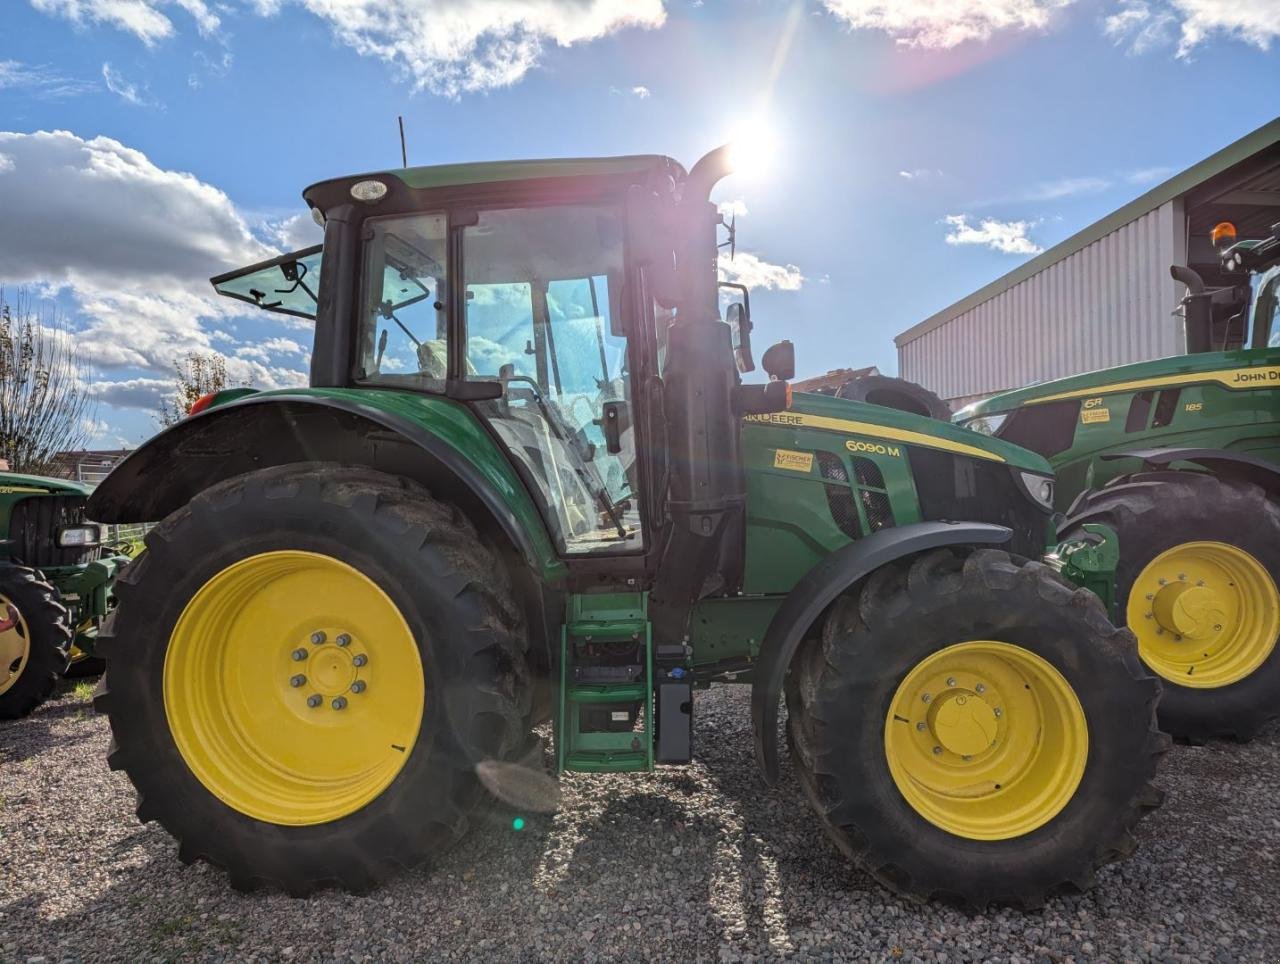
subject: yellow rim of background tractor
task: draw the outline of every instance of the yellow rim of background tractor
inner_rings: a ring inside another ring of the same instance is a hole
[[[957,836],[979,840],[1007,839],[1027,834],[1052,820],[1069,802],[1082,780],[1088,754],[1088,726],[1080,701],[1063,675],[1045,659],[1023,647],[999,641],[977,640],[953,644],[924,659],[908,672],[894,694],[885,723],[885,751],[892,779],[910,806],[930,823]]]
[[[182,757],[200,782],[222,802],[245,815],[273,824],[303,826],[333,821],[358,811],[378,797],[400,772],[417,742],[425,704],[424,668],[412,632],[396,605],[373,581],[356,569],[330,556],[288,549],[247,557],[216,574],[190,599],[171,634],[163,671],[164,706],[170,730]]]
[[[30,653],[30,634],[26,623],[17,607],[6,596],[0,595],[0,628],[0,660],[0,694],[7,692],[21,676],[28,662]]]
[[[1209,541],[1183,543],[1158,555],[1140,571],[1129,593],[1126,612],[1128,626],[1136,635],[1142,660],[1156,674],[1179,685],[1194,688],[1219,688],[1235,683],[1256,671],[1273,652],[1280,634],[1280,593],[1266,568],[1249,553],[1231,544]]]

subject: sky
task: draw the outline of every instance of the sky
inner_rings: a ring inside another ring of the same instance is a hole
[[[154,433],[156,404],[172,390],[174,365],[192,349],[224,354],[234,379],[265,388],[305,384],[311,334],[305,321],[253,312],[212,294],[208,277],[317,240],[299,192],[317,179],[399,166],[398,114],[404,116],[410,165],[513,158],[665,153],[687,164],[743,130],[776,147],[760,172],[723,181],[714,197],[738,215],[738,251],[725,274],[752,285],[757,352],[782,337],[795,341],[799,376],[866,364],[896,373],[894,336],[1273,118],[1280,99],[1280,0],[800,0],[0,0],[0,284],[9,295],[24,286],[65,318],[94,369],[94,445],[135,446]]]

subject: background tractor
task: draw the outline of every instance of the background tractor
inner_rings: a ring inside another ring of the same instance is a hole
[[[69,481],[0,472],[0,691],[0,718],[11,719],[26,715],[46,698],[72,663],[80,670],[95,669],[93,656],[100,623],[114,605],[114,577],[126,557],[102,548],[103,527],[86,521],[85,506],[90,487]]]
[[[237,888],[273,883],[297,895],[333,883],[359,890],[437,854],[486,817],[494,775],[538,781],[537,723],[553,720],[555,772],[636,772],[692,760],[694,691],[718,683],[750,683],[757,758],[767,782],[778,780],[778,706],[785,696],[791,759],[820,824],[841,850],[888,887],[910,896],[1035,904],[1060,887],[1088,887],[1098,866],[1132,850],[1131,826],[1160,799],[1149,782],[1168,741],[1153,728],[1158,683],[1140,668],[1130,634],[1111,625],[1099,600],[1040,562],[1051,532],[1052,470],[1039,454],[932,419],[832,397],[789,393],[793,346],[782,341],[763,354],[768,383],[743,384],[754,364],[746,299],[720,314],[714,186],[730,167],[723,147],[687,170],[666,156],[486,163],[407,169],[322,181],[303,193],[324,233],[324,244],[214,278],[217,291],[263,308],[316,321],[309,389],[215,394],[126,459],[93,494],[93,517],[113,522],[163,519],[123,578],[97,707],[109,715],[115,743],[109,761],[137,786],[139,818],[159,820],[179,842],[179,857],[223,865]]]
[[[1166,680],[1159,717],[1165,731],[1194,741],[1221,735],[1247,739],[1280,709],[1280,402],[1280,223],[1265,240],[1236,242],[1234,227],[1222,223],[1213,232],[1230,285],[1210,290],[1191,269],[1175,265],[1171,275],[1188,287],[1183,304],[1186,354],[1063,379],[996,396],[960,411],[957,422],[1044,454],[1057,472],[1057,505],[1066,515],[1058,533],[1065,539],[1082,537],[1085,524],[1105,524],[1118,534],[1121,556],[1115,587],[1119,614],[1136,634],[1144,663]]]

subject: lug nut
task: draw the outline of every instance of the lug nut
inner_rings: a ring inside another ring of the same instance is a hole
[[[993,710],[993,714],[996,718],[1000,718],[1002,715],[1002,709],[997,707]]]
[[[916,723],[916,729],[919,731],[925,731],[927,728],[927,724],[923,721]]]
[[[921,696],[923,702],[927,704],[933,699],[930,693],[926,693]]]
[[[351,687],[352,693],[361,693],[365,691],[367,685],[363,680],[358,680],[352,683]]]
[[[1223,627],[1222,626],[1221,624],[1215,624],[1214,626],[1214,630],[1217,631],[1221,631]]]
[[[1162,586],[1167,585],[1168,581],[1167,579],[1161,578],[1158,580],[1158,584]]]
[[[339,696],[332,700],[331,706],[335,710],[341,710],[345,708],[347,704],[346,698]]]
[[[1179,573],[1177,578],[1181,581],[1186,581],[1187,577],[1185,573]]]
[[[981,683],[977,683],[975,687],[975,692],[979,694],[985,692],[985,685]]]
[[[1144,618],[1149,619],[1154,619],[1153,614],[1152,612],[1148,612],[1144,614]]]
[[[326,639],[326,634],[322,631],[316,631],[311,634],[310,639],[314,645],[319,645],[324,643]]]
[[[1205,580],[1201,579],[1196,581],[1196,585],[1200,587],[1202,587],[1206,585]]]
[[[946,681],[946,685],[949,687],[954,687],[956,684],[956,679],[953,677],[949,677]]]
[[[963,755],[962,758],[963,761],[969,761],[973,758],[969,755]]]
[[[357,667],[362,667],[368,662],[366,654],[359,654],[352,658],[353,665]]]
[[[290,678],[290,685],[295,688],[303,686],[306,682],[306,677],[300,673]]]
[[[934,746],[932,751],[934,755],[940,755],[943,751],[941,746]]]
[[[344,633],[338,635],[335,639],[336,644],[341,647],[345,647],[349,645],[351,641],[351,635]]]
[[[320,706],[322,702],[322,697],[317,694],[313,694],[307,698],[307,705],[312,708],[315,708]]]
[[[1154,594],[1152,593],[1146,593],[1145,598],[1149,601],[1154,599]]]
[[[293,661],[302,661],[307,659],[308,654],[306,649],[302,648],[298,648],[291,653]]]

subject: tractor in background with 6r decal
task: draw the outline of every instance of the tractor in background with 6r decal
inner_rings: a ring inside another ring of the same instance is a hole
[[[214,395],[124,461],[92,496],[93,517],[108,522],[162,519],[121,581],[98,708],[111,717],[111,762],[135,783],[141,820],[157,820],[177,839],[179,857],[223,866],[238,889],[270,884],[300,895],[326,885],[365,890],[494,820],[493,777],[543,769],[537,724],[553,720],[555,772],[641,772],[692,760],[695,692],[720,683],[750,683],[756,754],[764,781],[779,779],[778,703],[787,703],[786,745],[819,829],[884,886],[913,897],[1034,905],[1056,890],[1089,888],[1097,868],[1133,849],[1132,826],[1160,800],[1150,783],[1168,740],[1154,728],[1159,683],[1141,667],[1131,634],[1111,624],[1101,600],[1041,561],[1051,540],[1052,468],[1039,454],[926,417],[838,398],[789,393],[793,346],[781,341],[761,357],[768,383],[741,381],[754,367],[746,292],[721,315],[717,265],[720,219],[708,195],[730,166],[731,150],[721,147],[687,170],[666,156],[506,162],[405,169],[323,181],[303,193],[324,233],[324,244],[214,278],[218,292],[268,310],[315,319],[310,388]]]

